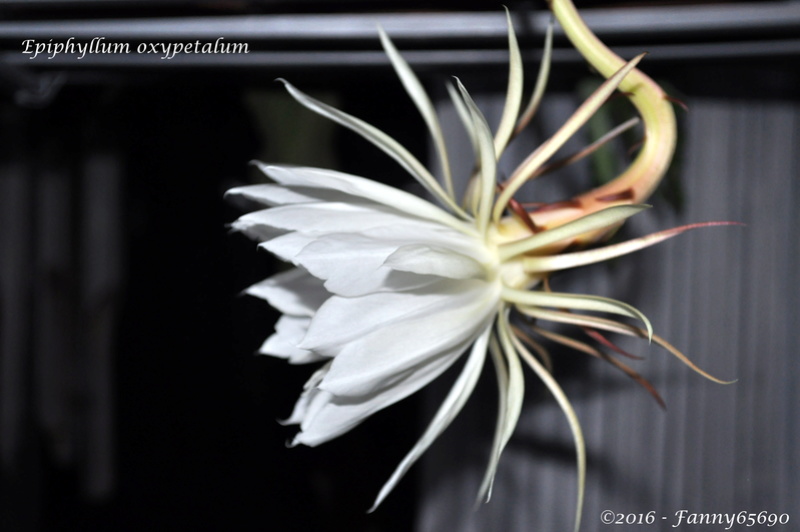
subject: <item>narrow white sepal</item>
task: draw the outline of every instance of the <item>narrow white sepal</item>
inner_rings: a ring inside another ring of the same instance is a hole
[[[478,207],[476,215],[478,231],[485,236],[491,214],[494,193],[497,185],[496,175],[497,171],[496,156],[492,135],[485,118],[461,82],[456,77],[456,84],[469,111],[477,141],[478,150],[477,155],[477,160],[480,178],[478,188],[479,197],[478,202]]]
[[[379,129],[353,116],[336,109],[313,98],[304,93],[285,80],[278,80],[283,83],[291,95],[300,103],[311,110],[357,133],[393,158],[436,198],[441,203],[460,216],[468,218],[463,211],[439,184],[425,166],[404,147],[394,139]]]
[[[506,367],[508,371],[508,383],[504,405],[504,410],[501,415],[501,421],[498,425],[499,435],[495,442],[485,476],[478,494],[478,502],[482,499],[488,502],[491,496],[493,483],[500,457],[516,427],[522,408],[524,396],[524,381],[521,364],[511,339],[513,335],[508,320],[509,308],[504,308],[498,312],[497,325],[501,351],[505,359]]]
[[[374,511],[392,490],[409,469],[449,425],[462,409],[473,390],[482,370],[485,358],[488,340],[492,328],[490,323],[475,342],[460,375],[451,388],[439,409],[426,430],[411,450],[400,463],[391,476],[381,489],[374,503],[369,512]]]
[[[631,305],[614,299],[591,295],[520,290],[503,288],[503,298],[518,305],[527,305],[603,312],[623,315],[640,320],[645,326],[651,340],[653,332],[651,323],[643,313]]]
[[[494,138],[494,152],[498,159],[503,152],[511,137],[518,119],[521,102],[523,86],[523,71],[521,55],[508,8],[506,8],[506,13],[508,32],[509,62],[509,78],[503,113]]]
[[[484,502],[484,498],[491,492],[498,462],[504,445],[503,440],[504,436],[508,398],[508,390],[509,372],[497,336],[495,332],[490,339],[489,349],[494,364],[497,381],[498,397],[497,415],[492,445],[486,469],[475,502],[476,510],[478,505]]]
[[[523,358],[545,384],[553,395],[568,421],[573,437],[576,453],[578,476],[578,486],[577,490],[574,532],[579,532],[584,499],[586,470],[586,453],[584,436],[576,413],[565,393],[551,374],[525,347],[517,338],[512,336],[515,347]]]
[[[437,150],[444,177],[445,187],[447,192],[451,198],[455,199],[449,160],[444,136],[435,109],[424,88],[408,64],[398,51],[384,30],[379,25],[378,29],[382,45],[406,91],[415,104],[427,126],[432,137]]]

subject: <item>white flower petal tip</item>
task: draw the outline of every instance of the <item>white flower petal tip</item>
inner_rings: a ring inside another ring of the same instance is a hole
[[[388,257],[383,264],[394,270],[402,271],[424,275],[432,275],[454,279],[480,279],[486,277],[486,267],[470,257],[442,248],[423,245],[407,245],[399,248]]]
[[[569,0],[551,0],[551,7],[575,46],[608,79],[555,134],[520,164],[509,180],[497,182],[497,162],[508,144],[527,125],[540,102],[549,69],[553,25],[548,30],[543,62],[530,103],[521,111],[523,77],[519,47],[507,14],[510,68],[506,102],[498,127],[494,131],[459,80],[447,87],[476,155],[464,198],[456,199],[446,143],[435,108],[418,79],[382,28],[377,33],[391,65],[428,128],[442,171],[441,181],[410,152],[378,128],[308,96],[282,78],[278,80],[301,105],[357,133],[397,162],[430,193],[435,203],[369,179],[324,169],[253,162],[274,183],[233,188],[227,196],[246,199],[263,208],[240,217],[230,227],[259,241],[259,246],[296,266],[250,287],[244,292],[267,301],[283,314],[259,351],[295,363],[323,362],[307,383],[284,425],[299,425],[299,431],[286,446],[315,446],[344,434],[375,413],[416,392],[463,358],[462,370],[425,432],[381,489],[370,511],[374,511],[465,405],[489,356],[496,371],[499,395],[495,435],[477,500],[489,501],[500,457],[512,436],[523,406],[525,365],[547,386],[563,411],[574,437],[578,470],[575,530],[580,526],[586,466],[585,446],[577,415],[553,376],[551,358],[541,340],[563,344],[611,363],[660,399],[646,380],[615,357],[627,354],[599,331],[639,337],[658,344],[696,372],[719,383],[659,336],[643,313],[626,303],[602,296],[553,292],[549,280],[554,273],[631,253],[706,224],[684,226],[620,243],[585,249],[603,241],[630,217],[650,208],[642,203],[663,175],[674,148],[675,126],[661,89],[635,68],[642,56],[626,63],[605,48],[583,24]],[[531,205],[515,199],[520,186],[557,166],[579,159],[640,120],[628,121],[574,156],[554,162],[548,161],[618,87],[632,100],[647,135],[639,155],[620,176],[601,187],[560,202]],[[569,325],[599,344],[595,345],[541,327],[542,321]]]

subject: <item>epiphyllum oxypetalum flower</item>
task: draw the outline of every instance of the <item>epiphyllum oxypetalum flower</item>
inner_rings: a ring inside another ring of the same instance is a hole
[[[582,503],[585,463],[583,436],[573,409],[549,371],[546,350],[531,336],[538,335],[612,362],[657,395],[639,375],[614,357],[587,343],[542,329],[536,322],[550,321],[574,324],[605,346],[615,349],[600,330],[652,339],[698,371],[682,354],[653,333],[647,317],[628,304],[601,296],[551,292],[547,279],[553,272],[620,256],[670,238],[693,226],[681,227],[618,244],[582,251],[573,250],[601,240],[629,217],[647,208],[639,203],[652,192],[668,165],[674,149],[675,123],[672,107],[659,87],[634,68],[642,56],[625,63],[601,44],[581,21],[569,0],[553,0],[552,9],[575,46],[608,79],[551,138],[536,149],[504,183],[497,180],[496,163],[511,138],[528,123],[539,101],[546,81],[550,39],[531,103],[521,112],[522,70],[519,49],[509,20],[510,77],[504,113],[494,134],[460,82],[449,89],[476,151],[475,170],[462,203],[456,200],[445,143],[434,109],[419,81],[382,31],[381,40],[392,64],[432,134],[443,169],[442,184],[410,153],[381,130],[309,97],[285,81],[288,91],[299,103],[359,133],[397,161],[430,192],[440,205],[370,180],[324,169],[258,165],[276,183],[237,188],[228,192],[270,207],[238,218],[233,227],[261,241],[261,246],[297,267],[248,288],[248,293],[265,299],[284,314],[260,352],[288,359],[292,363],[323,362],[306,385],[287,423],[301,425],[293,444],[317,445],[347,432],[373,413],[418,391],[464,355],[461,373],[422,437],[401,463],[376,498],[376,507],[460,410],[474,388],[487,356],[494,362],[500,393],[495,439],[479,498],[489,495],[498,460],[518,421],[524,390],[522,363],[527,364],[555,395],[571,426],[577,449],[579,478],[577,530]],[[567,201],[527,210],[513,198],[520,186],[545,172],[553,155],[618,87],[629,97],[640,114],[646,137],[635,161],[614,181]],[[584,312],[607,313],[639,321],[644,327]],[[512,325],[512,311],[520,318]]]

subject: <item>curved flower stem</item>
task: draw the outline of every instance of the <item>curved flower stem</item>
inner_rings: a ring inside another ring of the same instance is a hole
[[[652,193],[665,173],[671,161],[675,148],[677,134],[675,116],[671,103],[662,89],[647,76],[638,70],[632,70],[619,85],[619,89],[627,95],[641,117],[645,136],[641,149],[633,163],[620,175],[608,183],[576,197],[581,204],[583,214],[603,208],[614,202],[641,203]],[[549,0],[551,9],[563,28],[568,38],[592,66],[604,76],[609,77],[619,70],[625,63],[596,37],[581,19],[571,0]]]

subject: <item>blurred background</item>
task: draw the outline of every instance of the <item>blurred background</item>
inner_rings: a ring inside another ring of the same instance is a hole
[[[424,160],[429,147],[424,125],[393,74],[376,38],[376,23],[383,25],[437,100],[463,173],[472,160],[443,86],[452,74],[460,77],[494,125],[499,117],[507,74],[506,18],[495,2],[375,1],[286,1],[5,0],[0,9],[0,531],[268,530],[459,531],[564,530],[572,526],[576,471],[569,430],[551,399],[529,378],[529,404],[501,465],[493,503],[471,511],[494,425],[495,383],[490,369],[461,417],[377,512],[366,514],[379,488],[421,432],[443,392],[436,389],[392,407],[347,435],[315,449],[284,447],[295,430],[275,422],[288,414],[310,370],[254,354],[278,317],[266,304],[239,293],[281,266],[226,226],[241,213],[221,199],[225,189],[261,179],[247,163],[252,159],[329,167],[412,189],[405,172],[367,143],[300,108],[273,82],[278,76],[388,132]],[[640,307],[663,335],[710,373],[739,382],[728,387],[710,383],[642,341],[628,348],[649,358],[636,366],[666,397],[666,413],[625,376],[571,352],[556,352],[556,370],[584,423],[590,460],[584,530],[601,530],[600,510],[673,516],[675,511],[787,513],[797,527],[800,449],[797,345],[800,253],[796,213],[800,159],[800,2],[639,2],[577,1],[589,25],[624,58],[650,51],[641,67],[690,108],[679,112],[682,139],[675,170],[653,200],[656,208],[625,226],[629,237],[685,223],[719,220],[743,221],[747,227],[704,229],[625,260],[567,275],[558,286],[619,298]],[[506,172],[563,121],[596,79],[557,28],[549,95],[531,132],[519,140],[503,164]],[[531,80],[536,76],[548,15],[544,1],[508,2]],[[588,175],[613,173],[629,156],[622,147],[543,182],[542,193],[563,199],[592,184]],[[246,44],[246,48],[169,55],[150,44],[201,43]],[[57,52],[57,43],[94,43],[94,53]],[[619,123],[616,110],[599,118]],[[586,145],[589,130],[570,147]],[[106,47],[127,42],[128,51]]]

